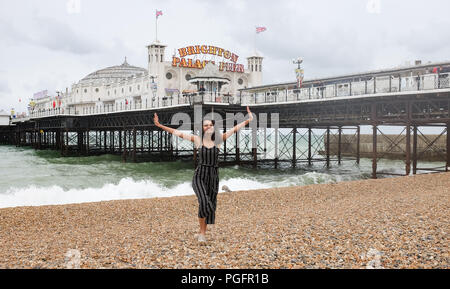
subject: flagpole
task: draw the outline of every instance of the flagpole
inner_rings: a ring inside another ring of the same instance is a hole
[[[254,37],[254,53],[256,56],[256,33],[257,35],[256,28],[257,28],[255,25],[255,27],[254,34],[255,32]]]
[[[158,42],[157,35],[157,21],[158,17],[157,14],[157,10],[155,13],[155,35],[156,39],[155,42]]]

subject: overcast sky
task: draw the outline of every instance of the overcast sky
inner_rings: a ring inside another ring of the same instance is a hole
[[[175,49],[193,44],[208,44],[226,48],[239,55],[239,62],[246,65],[246,57],[254,52],[255,26],[265,26],[268,30],[257,35],[256,48],[263,57],[263,84],[296,80],[292,58],[304,57],[305,79],[391,67],[419,59],[423,61],[445,61],[450,59],[450,0],[376,0],[252,1],[199,1],[99,0],[0,0],[0,109],[22,111],[26,110],[27,100],[36,92],[46,89],[50,91],[63,90],[93,71],[109,66],[121,64],[126,56],[130,64],[147,68],[146,46],[155,40],[155,9],[162,10],[163,14],[158,21],[158,38],[167,45],[166,60],[170,58]],[[69,2],[80,3],[80,9],[73,5],[68,9]]]

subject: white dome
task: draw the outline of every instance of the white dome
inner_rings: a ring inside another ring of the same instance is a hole
[[[146,69],[134,66],[129,65],[125,59],[124,63],[120,65],[108,67],[91,73],[78,82],[81,84],[86,83],[104,81],[110,82],[119,79],[127,78],[128,77],[139,74],[147,73]]]

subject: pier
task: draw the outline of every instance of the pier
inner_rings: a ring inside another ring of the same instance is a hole
[[[36,149],[50,149],[59,150],[63,156],[83,156],[105,154],[121,155],[124,162],[190,159],[196,161],[196,152],[192,143],[173,137],[153,125],[153,113],[158,113],[161,123],[177,128],[178,124],[171,124],[171,117],[178,112],[184,112],[193,119],[194,105],[200,105],[204,115],[210,112],[219,113],[225,120],[227,113],[244,113],[247,105],[256,116],[256,128],[243,129],[225,142],[221,149],[221,165],[248,165],[257,168],[261,166],[278,168],[321,165],[328,168],[349,161],[359,164],[361,157],[369,157],[372,161],[372,178],[386,173],[377,171],[377,162],[387,154],[378,151],[380,136],[387,144],[387,151],[394,150],[404,155],[405,175],[415,174],[422,171],[431,172],[449,171],[450,163],[450,73],[430,73],[433,67],[450,63],[440,63],[329,78],[304,81],[301,88],[297,88],[294,82],[241,89],[235,96],[209,92],[200,92],[162,98],[155,103],[136,101],[124,106],[111,105],[97,106],[93,109],[75,110],[68,108],[59,108],[36,111],[23,118],[13,119],[10,126],[0,128],[0,143],[20,146],[30,146]],[[371,126],[371,155],[361,154],[361,126]],[[420,162],[428,152],[433,152],[441,164],[437,168],[421,167]],[[431,137],[422,132],[428,127],[438,128],[441,132]],[[387,133],[388,127],[400,127],[401,133],[394,135]],[[273,125],[271,116],[278,112],[277,127]],[[444,142],[445,149],[436,146],[437,142]],[[194,134],[194,123],[189,130]],[[267,118],[267,127],[262,123]]]

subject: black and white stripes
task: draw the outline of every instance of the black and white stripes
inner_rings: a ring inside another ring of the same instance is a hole
[[[206,218],[206,224],[215,224],[215,214],[219,184],[218,169],[218,158],[219,150],[216,146],[209,148],[201,146],[199,150],[199,162],[194,174],[192,184],[195,193],[198,199],[199,206],[198,217],[201,218]]]

